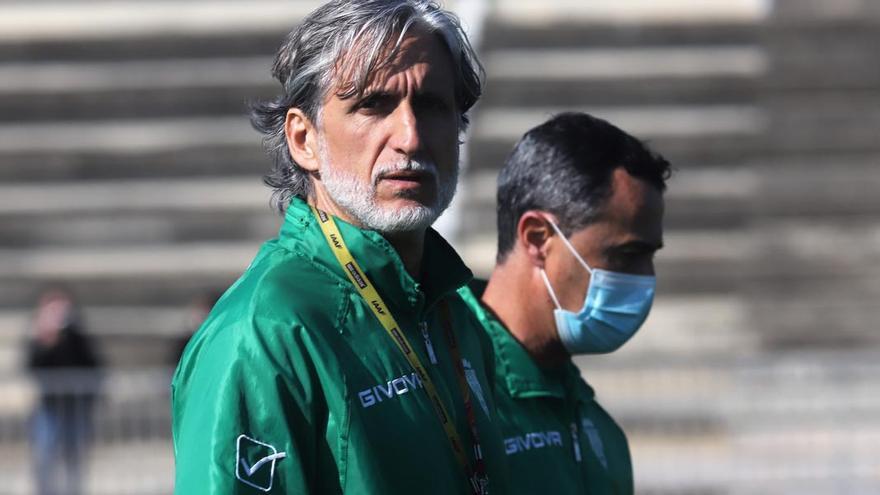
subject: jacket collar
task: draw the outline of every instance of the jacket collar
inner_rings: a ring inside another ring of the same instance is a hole
[[[580,402],[593,400],[593,390],[580,377],[580,370],[570,361],[558,370],[548,370],[540,367],[491,310],[483,305],[480,299],[487,282],[480,280],[474,280],[458,292],[474,313],[491,339],[495,353],[497,375],[511,397],[521,399],[543,397],[562,399],[570,397]]]
[[[433,229],[427,229],[424,245],[421,282],[415,281],[406,270],[398,254],[388,241],[377,232],[360,228],[334,217],[344,240],[352,255],[377,288],[388,306],[394,310],[422,310],[432,307],[439,299],[463,286],[472,278],[472,274],[450,245]],[[288,207],[279,237],[280,244],[305,256],[328,270],[348,285],[350,282],[335,258],[311,209],[302,199],[294,198]]]

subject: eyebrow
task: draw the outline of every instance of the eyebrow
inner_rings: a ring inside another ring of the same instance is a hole
[[[391,98],[399,96],[395,93],[380,89],[376,89],[378,90],[366,91],[358,98],[353,98],[352,107],[355,107],[364,101],[373,98]],[[433,99],[443,101],[445,101],[448,95],[444,94],[443,92],[433,88],[423,88],[414,92],[413,99]]]
[[[352,113],[364,102],[370,99],[377,98],[387,98],[394,97],[393,93],[383,90],[366,91],[359,97],[351,98],[352,102],[349,107],[348,113]]]

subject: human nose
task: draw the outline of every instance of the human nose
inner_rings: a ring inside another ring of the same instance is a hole
[[[417,117],[410,104],[404,103],[397,108],[393,115],[392,132],[390,140],[390,144],[393,149],[399,153],[408,157],[413,156],[419,152],[422,145]]]

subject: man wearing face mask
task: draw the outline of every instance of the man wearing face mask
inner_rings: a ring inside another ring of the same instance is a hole
[[[498,262],[487,283],[475,282],[460,291],[493,343],[496,356],[495,383],[496,399],[511,476],[511,493],[598,494],[633,494],[633,478],[626,435],[596,401],[593,392],[571,360],[573,355],[610,353],[621,347],[643,324],[652,305],[655,287],[653,256],[662,246],[663,191],[671,169],[667,161],[645,147],[640,141],[607,122],[582,113],[568,113],[557,116],[523,135],[498,177]]]

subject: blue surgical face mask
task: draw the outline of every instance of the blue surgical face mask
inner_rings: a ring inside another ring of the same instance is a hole
[[[582,309],[576,313],[562,308],[542,267],[541,274],[556,308],[554,314],[558,334],[565,348],[572,354],[603,354],[615,351],[630,339],[645,321],[651,308],[655,291],[656,281],[655,276],[643,276],[612,272],[590,267],[575,250],[556,224],[550,221],[551,225],[577,260],[591,275],[590,282]]]

